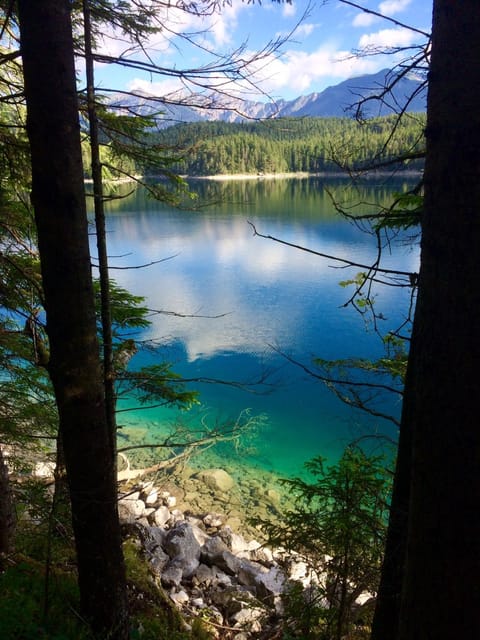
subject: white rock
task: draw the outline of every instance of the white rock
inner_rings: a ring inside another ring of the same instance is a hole
[[[126,503],[118,502],[118,513],[120,522],[124,524],[131,524],[135,523],[136,518],[132,513]]]
[[[187,593],[183,590],[178,591],[180,592],[172,592],[169,594],[172,601],[181,606],[181,605],[185,604],[189,601],[189,597]]]
[[[261,547],[251,552],[251,559],[266,565],[270,565],[274,562],[272,550],[266,547],[265,547]]]
[[[177,504],[177,500],[175,496],[170,495],[164,499],[164,501],[165,505],[169,508],[172,508],[176,506]]]
[[[221,514],[213,513],[208,513],[203,519],[204,524],[209,527],[218,527],[222,526],[224,518]]]
[[[283,593],[285,586],[285,576],[279,567],[273,566],[268,572],[258,575],[256,579],[257,585],[257,590],[258,594],[262,599],[275,597],[280,595]]]
[[[145,502],[147,505],[151,505],[155,504],[158,500],[158,493],[156,490],[152,490],[146,497]]]
[[[135,491],[122,496],[121,500],[124,501],[128,500],[133,501],[139,500],[140,498],[140,491]]]
[[[236,555],[242,555],[250,551],[249,546],[244,537],[238,534],[232,532],[230,537],[229,546],[232,552]]]
[[[257,621],[263,616],[265,612],[263,609],[256,607],[248,606],[247,608],[243,608],[231,616],[231,620],[235,623],[236,626],[245,626]]]
[[[154,517],[155,524],[159,527],[163,527],[167,522],[170,518],[170,512],[166,506],[161,506],[155,510]]]
[[[175,509],[171,510],[171,516],[173,520],[174,524],[175,523],[186,520],[185,519],[185,517],[182,511],[178,509]]]
[[[200,545],[203,546],[210,536],[202,529],[196,524],[193,523],[191,519],[187,519],[191,527],[193,534]]]
[[[195,607],[196,608],[202,609],[206,607],[207,606],[204,601],[203,598],[199,597],[197,598],[195,598],[190,601],[191,605]]]
[[[262,547],[261,543],[255,540],[252,540],[247,543],[247,549],[250,551],[254,551]]]
[[[121,509],[129,511],[134,518],[139,518],[143,515],[145,508],[145,503],[141,500],[137,499],[133,499],[129,496],[121,499],[118,504],[119,506],[119,513]],[[138,491],[135,493],[139,495]]]
[[[325,582],[327,576],[325,573],[323,576],[314,570],[304,561],[299,559],[294,558],[290,560],[288,572],[288,576],[292,581],[300,582],[303,586],[305,588]]]

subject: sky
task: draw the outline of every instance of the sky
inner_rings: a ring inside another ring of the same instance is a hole
[[[429,34],[431,26],[432,0],[357,0],[356,4],[393,19],[387,20],[338,0],[293,0],[291,4],[264,0],[253,2],[233,0],[216,12],[200,18],[170,7],[157,15],[162,31],[149,37],[144,44],[150,60],[174,73],[154,74],[142,70],[121,68],[111,64],[96,64],[96,83],[99,88],[140,91],[156,96],[177,95],[198,91],[208,82],[200,75],[193,84],[179,74],[183,70],[219,65],[233,52],[245,60],[264,50],[270,41],[285,40],[277,52],[267,51],[245,68],[244,78],[235,83],[225,69],[213,72],[209,81],[211,85],[232,95],[255,100],[290,99],[320,91],[344,80],[390,67],[415,50],[386,56],[383,51],[422,45],[428,40],[421,32]],[[121,55],[130,60],[146,60],[145,54],[130,43],[120,33],[106,32],[96,47],[101,54]],[[189,34],[188,40],[176,36],[175,31]]]

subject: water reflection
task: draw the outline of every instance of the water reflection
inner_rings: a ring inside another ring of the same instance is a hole
[[[326,184],[318,179],[306,180],[252,181],[223,183],[196,181],[193,186],[200,192],[198,202],[216,202],[210,206],[182,211],[158,204],[139,190],[127,198],[110,203],[107,221],[110,256],[115,280],[135,294],[146,296],[149,308],[189,315],[220,316],[216,318],[155,315],[144,338],[158,340],[170,346],[167,358],[174,360],[178,371],[189,377],[206,376],[243,381],[257,377],[266,367],[275,370],[278,387],[268,396],[247,396],[236,390],[211,386],[202,390],[202,401],[225,415],[235,416],[247,406],[270,417],[271,430],[263,442],[262,464],[287,472],[297,472],[304,460],[318,453],[331,454],[352,437],[352,429],[379,429],[377,422],[362,421],[324,388],[277,354],[276,347],[295,359],[309,364],[314,356],[333,359],[343,357],[375,357],[383,352],[381,343],[356,312],[342,307],[351,293],[337,284],[355,275],[359,268],[340,268],[333,262],[253,235],[249,220],[262,232],[334,256],[342,256],[361,264],[370,264],[376,252],[376,240],[339,216],[332,204],[330,193],[343,202],[388,203],[393,191],[402,190],[402,183],[392,186],[368,184],[360,194],[341,183]],[[379,285],[376,304],[384,316],[383,331],[398,327],[408,311],[408,292]],[[385,255],[389,267],[409,271],[418,270],[418,251],[402,242],[396,251]],[[160,422],[168,419],[166,413],[150,414],[150,419]],[[144,269],[124,269],[152,263]]]
[[[267,181],[220,184],[201,183],[203,200],[215,192],[218,199],[222,193],[227,203],[195,211],[180,211],[159,205],[138,192],[129,199],[115,202],[115,213],[108,220],[110,254],[112,266],[136,266],[172,258],[141,270],[114,272],[114,276],[126,287],[148,299],[149,306],[155,309],[190,315],[225,316],[217,319],[180,319],[161,315],[154,318],[147,337],[172,336],[182,341],[189,361],[227,351],[263,353],[269,344],[278,344],[283,349],[296,351],[321,349],[328,352],[328,358],[343,355],[354,345],[357,349],[364,343],[363,324],[359,318],[339,309],[349,296],[337,283],[354,276],[358,268],[334,269],[335,263],[253,235],[250,219],[261,231],[332,256],[342,256],[361,264],[371,264],[375,251],[375,239],[339,217],[326,190],[319,190],[309,181]],[[417,269],[417,253],[405,247],[395,256],[388,257],[389,268],[394,266],[405,271]],[[322,334],[348,333],[340,355],[318,338],[319,326]],[[397,292],[385,287],[378,292],[379,304],[388,305]],[[375,190],[371,188],[362,195],[365,201],[374,202]],[[242,197],[250,198],[244,205]]]

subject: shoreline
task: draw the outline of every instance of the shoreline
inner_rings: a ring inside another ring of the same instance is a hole
[[[352,175],[346,172],[338,171],[327,171],[323,172],[289,172],[267,173],[214,174],[208,175],[193,175],[183,174],[178,177],[187,181],[203,180],[223,182],[230,181],[255,180],[269,180],[304,179],[317,178],[353,180]],[[389,177],[397,179],[403,178],[408,179],[420,177],[423,171],[411,169],[406,169],[398,172],[384,171],[367,171],[363,173],[359,172],[359,177],[365,180],[370,180],[378,178],[385,178]],[[152,175],[150,176],[142,176],[142,180],[166,180],[161,176]]]
[[[131,491],[146,483],[152,483],[157,487],[159,492],[166,491],[175,498],[175,507],[188,514],[216,514],[224,524],[244,535],[255,535],[255,528],[251,523],[251,519],[259,517],[263,519],[278,518],[286,510],[293,508],[295,501],[282,482],[286,476],[277,472],[265,469],[248,461],[248,456],[226,456],[212,448],[207,451],[195,452],[185,459],[181,459],[172,465],[155,469],[151,464],[161,461],[161,455],[157,456],[152,452],[139,450],[129,452],[119,460],[118,478],[119,486]],[[227,478],[229,483],[228,490],[206,481],[204,477],[218,474]]]
[[[283,172],[265,173],[261,172],[249,173],[198,175],[181,174],[177,177],[187,181],[203,180],[223,182],[228,181],[257,180],[271,180],[302,179],[317,178],[353,180],[352,175],[344,171],[325,171],[323,172]],[[367,180],[375,179],[380,177],[384,178],[389,177],[398,179],[403,178],[410,179],[422,176],[422,171],[414,169],[406,169],[398,172],[373,170],[358,173],[358,177]],[[166,177],[159,175],[137,175],[132,177],[126,177],[103,180],[107,184],[118,184],[137,183],[141,181],[156,180],[167,181]],[[93,178],[84,178],[84,184],[93,184]]]

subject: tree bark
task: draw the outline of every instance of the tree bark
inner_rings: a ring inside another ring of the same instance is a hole
[[[426,134],[425,199],[422,227],[421,263],[418,296],[405,391],[402,427],[407,419],[413,436],[407,553],[398,639],[403,640],[473,638],[478,636],[480,601],[480,431],[478,418],[480,343],[479,335],[480,323],[480,111],[478,103],[480,88],[480,3],[476,0],[434,0],[434,7]]]
[[[396,639],[398,631],[401,597],[406,551],[410,486],[411,452],[412,443],[411,436],[410,419],[404,414],[402,421],[402,427],[400,432],[394,480],[383,564],[372,626],[371,640]]]
[[[4,458],[2,447],[0,444],[0,568],[1,570],[4,558],[14,551],[14,538],[16,526],[16,516],[11,486],[9,480],[9,474],[7,465]]]
[[[94,203],[100,285],[102,331],[103,355],[103,372],[107,420],[111,435],[111,443],[115,464],[117,460],[116,445],[117,428],[116,414],[115,379],[113,361],[113,344],[109,273],[102,171],[100,156],[100,141],[97,111],[95,100],[94,71],[94,60],[92,48],[92,34],[90,0],[83,0],[84,36],[87,94],[87,105],[89,124]]]
[[[82,163],[71,21],[69,0],[45,0],[41,2],[19,0],[18,4],[27,109],[27,129],[30,142],[32,165],[32,198],[37,226],[50,348],[49,369],[55,392],[70,492],[77,556],[82,610],[96,632],[118,639],[128,637],[125,577],[117,509],[115,467],[107,421],[97,338]]]

